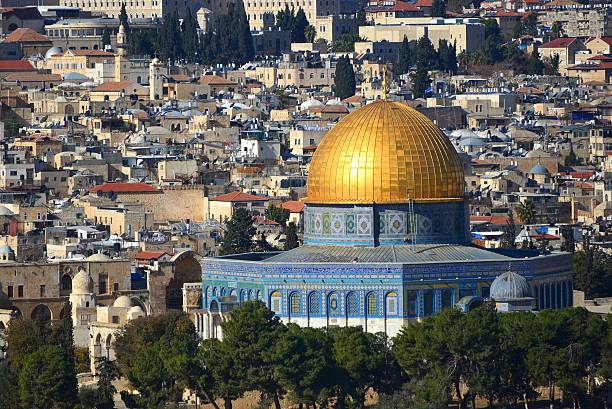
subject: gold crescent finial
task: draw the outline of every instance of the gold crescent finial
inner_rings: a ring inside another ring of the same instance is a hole
[[[382,84],[382,99],[385,100],[387,99],[387,89],[386,70],[386,65],[387,64],[383,65]]]

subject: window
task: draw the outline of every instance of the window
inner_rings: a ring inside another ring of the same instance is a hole
[[[319,314],[320,312],[320,306],[318,293],[314,292],[309,295],[308,303],[309,301],[309,308],[308,310],[311,315]]]
[[[374,293],[370,293],[367,297],[367,315],[369,316],[376,315],[377,311],[377,301],[376,296]]]
[[[290,299],[290,313],[293,314],[299,314],[301,311],[301,298],[299,293],[295,292],[291,294]]]
[[[40,297],[45,297],[46,290],[46,286],[44,285],[40,285]]]
[[[119,324],[119,316],[112,316],[112,323],[115,324]]]
[[[453,290],[451,289],[443,289],[441,293],[441,300],[442,308],[448,308],[452,306],[452,298]]]
[[[426,290],[423,292],[424,296],[424,315],[427,316],[432,315],[434,312],[434,291],[432,290]]]
[[[10,285],[8,286],[7,287],[7,294],[8,298],[12,298],[14,296],[13,291],[13,287],[14,286]]]
[[[387,315],[396,315],[398,312],[397,304],[398,300],[397,293],[393,292],[391,292],[387,294],[386,303],[386,311]]]
[[[333,293],[329,295],[328,302],[328,314],[331,316],[339,315],[338,314],[340,310],[339,305],[339,301],[337,293]]]
[[[107,292],[107,284],[108,276],[106,273],[102,273],[99,275],[98,292],[100,294],[106,294]]]
[[[118,292],[119,290],[119,284],[117,283],[113,283],[113,292]]]
[[[24,295],[24,287],[23,285],[19,285],[18,288],[18,297],[23,297]]]
[[[358,306],[357,295],[353,292],[352,292],[347,295],[346,303],[346,307],[348,315],[353,316],[357,315],[358,313]]]
[[[407,312],[409,316],[417,317],[418,313],[417,303],[418,295],[418,291],[414,290],[409,290],[406,294],[406,302]]]
[[[281,292],[279,291],[275,291],[271,293],[270,298],[270,309],[276,313],[276,314],[280,314],[282,312],[281,307],[281,299],[282,301]]]

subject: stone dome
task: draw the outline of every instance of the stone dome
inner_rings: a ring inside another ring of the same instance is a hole
[[[109,256],[103,253],[94,253],[86,258],[86,261],[106,261],[111,260]]]
[[[450,141],[439,128],[424,115],[402,103],[379,100],[356,110],[345,117],[326,134],[314,154],[310,164],[307,186],[307,204],[393,204],[406,203],[411,200],[427,202],[442,201],[459,201],[464,199],[464,178],[463,169],[458,155]]]
[[[533,174],[542,175],[549,175],[549,173],[548,169],[544,166],[540,164],[536,164],[538,165],[533,166],[530,171],[529,173]]]
[[[61,48],[57,47],[52,47],[48,49],[45,54],[45,59],[48,59],[55,55],[63,54],[63,52]]]
[[[312,98],[305,101],[300,105],[300,109],[303,110],[307,110],[309,109],[322,107],[325,105],[320,101],[313,98]]]
[[[509,300],[522,299],[531,297],[531,292],[530,287],[526,279],[521,275],[511,271],[507,271],[499,275],[492,283],[490,289],[490,297],[494,300]]]
[[[72,294],[88,294],[93,292],[93,281],[91,277],[88,272],[81,268],[76,275],[72,279]]]
[[[120,296],[114,301],[113,306],[114,307],[124,308],[128,308],[132,307],[132,303],[131,299],[127,296],[122,295],[124,296]]]

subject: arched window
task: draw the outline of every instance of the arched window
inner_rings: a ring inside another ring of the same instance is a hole
[[[262,292],[259,290],[257,290],[256,294],[257,300],[262,301],[263,301],[263,299]]]
[[[229,296],[232,297],[232,296],[234,297],[238,296],[237,295],[236,289],[231,289],[229,293]]]
[[[562,305],[560,305],[564,308],[568,306],[567,299],[567,282],[564,281],[562,284]]]
[[[213,287],[212,292],[212,296],[215,297],[217,296],[218,292],[217,293],[217,288],[215,287]]]
[[[252,300],[253,298],[253,291],[250,289],[249,289],[247,294],[247,298],[248,300]]]
[[[246,293],[244,289],[241,289],[239,295],[240,293],[239,301],[241,302],[245,301]]]
[[[348,316],[354,316],[358,315],[358,304],[357,295],[355,292],[351,292],[347,295],[346,300],[346,309]]]
[[[213,292],[212,288],[211,287],[207,287],[206,290],[206,303],[204,304],[208,305],[208,303],[212,300]]]
[[[278,291],[273,291],[270,295],[270,309],[276,313],[276,314],[280,314],[282,312],[281,307],[282,309],[282,297],[281,292],[277,290]]]
[[[72,279],[70,275],[68,274],[64,274],[61,279],[60,288],[60,295],[68,295],[70,294],[72,289],[71,286]]]
[[[224,297],[226,295],[226,291],[224,287],[221,287],[220,292],[219,290],[219,295],[220,297]]]
[[[50,308],[43,304],[39,304],[38,306],[34,308],[31,315],[31,319],[34,320],[45,322],[50,321],[52,318]]]
[[[292,292],[290,296],[290,312],[292,315],[295,314],[300,314],[301,312],[301,297],[299,293],[297,292]]]
[[[335,316],[339,315],[340,311],[340,305],[339,298],[337,293],[334,292],[329,294],[327,302],[328,302],[328,316]]]
[[[368,316],[375,316],[377,313],[377,301],[376,294],[374,293],[369,293],[367,296],[367,301],[366,305],[367,311],[366,311]]]
[[[309,315],[316,315],[320,314],[320,308],[319,295],[315,292],[313,292],[309,294],[308,301],[308,309]]]
[[[387,294],[386,299],[386,314],[389,315],[397,315],[398,313],[398,297],[396,292],[391,292]]]

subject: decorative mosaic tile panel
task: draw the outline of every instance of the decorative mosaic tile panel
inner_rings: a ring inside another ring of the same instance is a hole
[[[344,218],[342,214],[332,214],[331,217],[331,233],[332,235],[343,236],[345,235],[344,222]]]
[[[406,232],[406,214],[402,212],[403,213],[393,213],[388,216],[388,230],[390,234],[396,235],[405,234]]]
[[[388,232],[388,218],[387,214],[383,214],[380,214],[380,224],[379,228],[380,234],[387,234]]]
[[[314,224],[313,229],[312,229],[315,234],[321,234],[323,230],[323,221],[321,213],[317,213],[313,215],[314,217]]]
[[[362,214],[358,214],[356,218],[357,230],[357,234],[360,235],[368,235],[372,234],[372,218],[368,215]]]
[[[345,217],[345,221],[346,223],[345,228],[346,234],[355,234],[356,232],[356,228],[355,215],[353,214],[347,214]]]
[[[331,230],[331,218],[329,213],[323,213],[323,234],[330,234]]]

